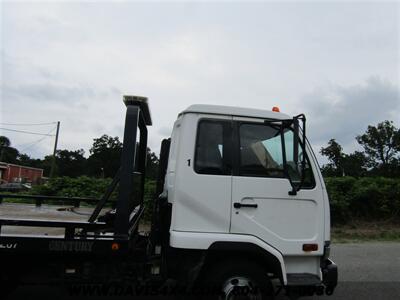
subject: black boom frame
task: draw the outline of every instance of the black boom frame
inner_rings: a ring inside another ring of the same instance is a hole
[[[0,219],[0,253],[9,252],[14,253],[29,252],[66,251],[75,252],[91,250],[90,252],[123,250],[129,248],[129,243],[136,232],[139,220],[144,210],[143,206],[147,147],[147,126],[151,126],[152,124],[147,98],[136,96],[124,96],[124,102],[126,106],[126,113],[123,146],[121,157],[121,165],[111,184],[101,199],[97,200],[97,204],[91,215],[87,221],[75,222],[57,220],[17,219]],[[1,233],[4,226],[42,227],[47,228],[51,227],[64,228],[64,236],[37,236],[5,235]],[[88,198],[73,198],[30,195],[24,195],[23,198],[33,200],[38,205],[46,201],[53,202],[73,203],[76,208],[81,201],[92,202],[96,199]],[[99,217],[102,210],[115,190],[119,183],[118,195],[113,218],[105,222]],[[16,195],[0,194],[0,199],[21,197]],[[90,248],[80,246],[85,240],[93,244]]]

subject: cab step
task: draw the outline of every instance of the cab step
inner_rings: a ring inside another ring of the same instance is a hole
[[[314,274],[302,273],[290,273],[292,274],[287,274],[287,286],[314,286],[321,285],[321,281],[319,277],[318,276]]]

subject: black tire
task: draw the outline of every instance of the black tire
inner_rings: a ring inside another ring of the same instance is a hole
[[[274,290],[271,281],[268,277],[266,270],[258,264],[250,260],[243,260],[233,259],[217,263],[219,265],[211,266],[204,275],[201,286],[204,293],[202,298],[207,299],[230,299],[228,300],[245,299],[268,300],[274,299]]]

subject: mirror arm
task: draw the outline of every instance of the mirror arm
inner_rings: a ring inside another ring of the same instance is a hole
[[[303,131],[302,129],[303,136],[302,153],[303,151],[302,162],[302,175],[300,187],[303,185],[305,178],[305,174],[306,156],[306,119],[304,115],[302,116],[303,122]]]
[[[302,150],[303,156],[302,154],[301,169],[301,178],[300,183],[297,189],[298,190],[300,190],[302,187],[305,180],[305,175],[306,155],[306,118],[304,114],[301,114],[295,117],[298,119],[300,119],[303,121],[302,132],[302,137],[303,141],[301,145],[302,146]]]
[[[290,177],[288,170],[286,156],[286,152],[285,139],[284,134],[285,122],[282,122],[280,129],[281,138],[283,162],[284,171],[285,175],[288,179],[292,188],[293,189],[288,192],[289,195],[297,195],[297,190],[291,178]]]
[[[283,163],[284,171],[285,175],[288,179],[293,189],[287,193],[290,195],[297,195],[297,193],[301,188],[305,180],[306,151],[306,134],[305,130],[306,126],[306,119],[304,114],[299,114],[292,119],[282,120],[264,120],[264,124],[275,124],[281,121],[280,131],[282,147]],[[302,120],[303,124],[302,129],[302,134],[303,142],[301,143],[303,156],[301,163],[301,177],[300,184],[296,187],[289,175],[286,157],[286,151],[284,133],[284,128],[290,124],[293,124],[295,129],[294,132],[294,158],[297,166],[298,160],[298,155],[299,133],[299,120]]]
[[[299,147],[299,121],[298,119],[294,117],[293,120],[293,157],[296,168],[297,168],[298,164],[298,159],[299,151],[298,145]]]

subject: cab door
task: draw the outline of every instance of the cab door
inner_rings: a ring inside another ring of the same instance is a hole
[[[167,183],[171,185],[174,181],[174,187],[170,189],[169,195],[173,200],[172,220],[171,229],[177,231],[206,232],[229,233],[231,213],[231,158],[230,154],[231,132],[231,117],[189,113],[184,115],[180,135],[180,143],[177,151],[176,176],[173,168],[169,166],[169,174],[174,173],[175,178]]]
[[[255,236],[279,250],[285,255],[303,255],[303,244],[317,243],[319,247],[315,254],[322,254],[324,235],[324,210],[321,186],[314,180],[313,169],[309,159],[306,168],[306,179],[304,183],[304,188],[298,191],[296,195],[288,195],[292,188],[290,182],[285,174],[283,162],[282,137],[278,128],[264,123],[263,120],[256,121],[237,117],[233,119],[236,162],[232,179],[232,211],[230,232]],[[285,142],[287,165],[290,175],[296,180],[294,172],[293,157],[293,130],[288,130],[283,134]]]

